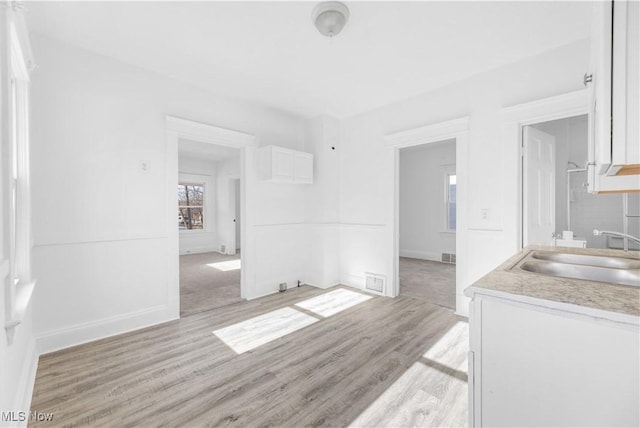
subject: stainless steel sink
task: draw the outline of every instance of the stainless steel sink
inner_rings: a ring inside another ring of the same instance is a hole
[[[570,278],[634,286],[640,286],[640,260],[631,258],[606,256],[596,256],[546,251],[531,251],[512,268],[541,275]]]
[[[640,260],[636,259],[619,257],[603,256],[588,255],[542,251],[536,251],[532,253],[532,258],[540,260],[554,261],[559,263],[581,265],[596,266],[608,268],[627,269],[640,269]]]
[[[595,266],[568,264],[555,262],[543,261],[538,262],[532,261],[528,261],[519,266],[522,270],[551,276],[571,278],[588,280],[635,286],[640,286],[640,271],[636,269],[620,269]]]

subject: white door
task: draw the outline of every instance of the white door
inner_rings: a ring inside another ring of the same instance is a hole
[[[523,130],[523,224],[523,245],[537,244],[552,245],[553,241],[552,236],[555,230],[555,137],[526,125]]]

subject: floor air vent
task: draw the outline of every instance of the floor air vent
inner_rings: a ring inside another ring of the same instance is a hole
[[[441,262],[446,263],[455,264],[456,262],[456,255],[454,254],[446,253],[442,253],[442,255]]]
[[[384,294],[385,282],[385,277],[382,275],[366,272],[365,273],[365,290],[373,292],[379,294]]]

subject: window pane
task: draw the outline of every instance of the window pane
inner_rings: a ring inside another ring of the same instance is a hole
[[[449,188],[448,195],[448,200],[451,202],[456,202],[456,175],[454,174],[449,176],[449,183],[448,190]]]
[[[188,184],[180,183],[177,188],[178,194],[178,201],[179,206],[203,206],[204,198],[204,185],[194,184]]]
[[[449,230],[456,230],[456,204],[454,203],[449,203],[448,210],[448,225],[447,225]]]
[[[203,207],[179,207],[178,212],[178,226],[179,230],[203,230]]]

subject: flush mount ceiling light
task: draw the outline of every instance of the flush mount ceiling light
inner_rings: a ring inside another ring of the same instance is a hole
[[[335,1],[328,1],[317,4],[312,13],[312,22],[322,35],[329,37],[335,36],[341,32],[349,18],[349,9],[342,3]]]

